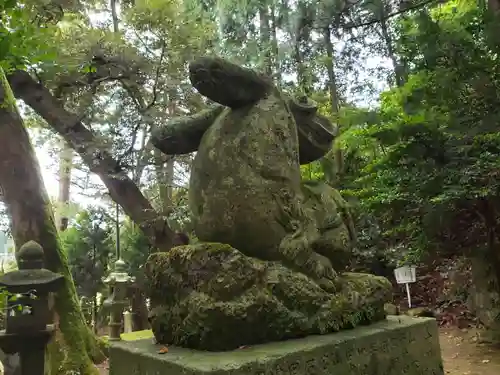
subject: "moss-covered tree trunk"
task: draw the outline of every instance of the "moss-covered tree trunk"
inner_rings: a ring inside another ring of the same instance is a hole
[[[50,375],[74,373],[84,375],[98,374],[93,362],[105,359],[97,339],[85,324],[65,255],[60,245],[50,201],[43,182],[38,162],[27,131],[17,109],[13,95],[4,73],[0,67],[0,185],[5,203],[11,217],[13,237],[17,248],[29,240],[34,240],[41,244],[45,253],[45,266],[53,271],[65,275],[66,285],[57,295],[54,306],[59,318],[59,328],[48,352],[50,360]]]
[[[472,281],[472,285],[469,298],[469,306],[486,329],[482,336],[483,340],[496,344],[500,343],[500,237],[498,229],[498,215],[496,207],[496,202],[492,202],[486,199],[482,199],[478,201],[476,211],[484,226],[484,231],[486,235],[486,243],[484,248],[475,249],[471,254],[468,254],[471,263]]]
[[[471,265],[472,281],[468,299],[468,306],[472,313],[476,315],[479,320],[484,326],[485,330],[481,335],[481,340],[495,344],[500,344],[500,301],[499,284],[490,254],[487,248],[475,249],[474,254],[468,258]]]

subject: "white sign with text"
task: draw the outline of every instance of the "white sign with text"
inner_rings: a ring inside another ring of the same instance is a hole
[[[395,277],[398,284],[404,284],[407,293],[408,303],[409,308],[412,308],[411,301],[411,296],[409,284],[416,282],[416,266],[404,266],[395,269],[394,272]]]

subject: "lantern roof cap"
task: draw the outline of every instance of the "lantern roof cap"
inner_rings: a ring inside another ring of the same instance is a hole
[[[64,276],[53,272],[47,269],[43,268],[44,262],[44,252],[42,247],[36,241],[29,241],[20,248],[16,255],[19,270],[6,273],[0,277],[0,286],[5,287],[8,291],[22,293],[27,292],[34,289],[40,292],[49,292],[56,291],[60,286],[64,280]]]
[[[131,283],[135,281],[135,278],[131,276],[127,273],[127,265],[120,257],[114,264],[114,268],[107,278],[104,279],[104,282],[108,284],[125,283]]]

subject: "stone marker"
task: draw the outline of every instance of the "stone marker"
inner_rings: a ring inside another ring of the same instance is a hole
[[[122,341],[112,345],[110,349],[110,375],[216,375],[226,374],[237,375],[400,375],[444,375],[440,353],[437,322],[432,318],[413,318],[406,316],[389,316],[387,320],[369,326],[327,335],[315,336],[248,347],[233,351],[213,353],[170,347],[167,354],[157,354],[160,346],[151,344],[151,340]]]

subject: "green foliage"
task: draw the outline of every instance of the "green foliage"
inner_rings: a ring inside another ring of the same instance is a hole
[[[390,90],[382,95],[378,122],[350,128],[340,139],[347,151],[364,157],[360,175],[355,180],[355,187],[350,191],[367,211],[378,217],[385,243],[390,246],[401,245],[415,255],[431,250],[442,249],[459,250],[484,245],[486,240],[484,233],[488,226],[485,217],[496,211],[498,205],[500,154],[498,94],[500,87],[500,66],[496,60],[498,52],[497,37],[489,33],[491,24],[490,15],[470,2],[462,2],[437,7],[429,12],[423,11],[402,22],[401,29],[405,31],[398,41],[399,52],[413,62],[412,73],[404,86]]]
[[[9,294],[6,290],[7,289],[2,288],[1,290],[0,288],[0,325],[4,330],[5,328],[5,320],[7,312],[6,309],[6,304],[7,298]]]
[[[114,251],[114,246],[111,235],[112,233],[112,226],[107,221],[107,217],[101,209],[90,208],[90,209],[78,213],[75,225],[61,233],[61,239],[63,247],[67,255],[69,264],[78,294],[88,298],[92,298],[104,288],[102,281],[108,270],[111,255]]]
[[[188,199],[188,190],[185,188],[179,188],[173,189],[172,196],[172,202],[175,206],[173,207],[172,211],[168,217],[169,224],[173,230],[177,232],[181,232],[189,234],[192,239],[194,235],[194,231]]]
[[[152,249],[150,244],[147,238],[139,228],[139,227],[129,220],[126,220],[120,231],[120,242],[122,257],[128,267],[128,271],[131,276],[135,276],[140,281],[142,274],[142,269]]]
[[[497,210],[500,141],[498,136],[499,46],[498,20],[472,0],[450,1],[445,4],[430,5],[387,20],[383,26],[379,23],[347,33],[338,25],[394,11],[397,5],[379,1],[354,6],[345,14],[340,15],[337,3],[327,7],[320,2],[262,1],[256,2],[145,0],[122,4],[118,31],[90,20],[87,14],[98,10],[103,4],[94,2],[82,4],[86,12],[75,11],[62,16],[46,3],[5,0],[0,3],[0,68],[7,70],[35,67],[47,87],[60,93],[66,107],[83,119],[111,150],[119,165],[130,172],[160,214],[167,216],[174,230],[192,232],[185,188],[173,189],[172,202],[164,202],[158,195],[158,185],[177,185],[159,172],[148,169],[154,156],[146,138],[152,128],[176,115],[197,110],[205,104],[191,89],[186,80],[186,62],[202,54],[214,52],[245,64],[271,71],[281,87],[290,92],[307,91],[319,104],[319,111],[338,124],[340,132],[333,149],[320,161],[300,167],[304,179],[325,181],[339,189],[352,205],[358,228],[358,251],[365,254],[407,255],[405,251],[418,255],[432,249],[447,247],[457,250],[485,243],[485,214]],[[133,274],[138,274],[151,249],[137,227],[127,220],[121,234],[123,255]],[[392,81],[386,77],[394,74],[399,63],[405,72],[404,85],[386,91],[381,95],[378,108],[361,108],[347,101],[361,92],[364,102],[369,102],[370,77],[361,77],[359,72],[377,73],[377,80]],[[83,261],[93,247],[90,240],[91,230],[81,222],[63,234],[77,277],[84,275]],[[394,73],[378,65],[372,69],[359,63],[370,53],[386,55],[393,63]],[[333,56],[327,52],[325,25],[333,29],[329,37],[335,46]],[[333,60],[334,77],[330,77],[327,70]],[[332,99],[339,100],[341,107],[338,113]],[[95,56],[103,58],[102,65],[95,65]],[[189,170],[187,158],[181,162]]]
[[[324,171],[320,162],[312,162],[312,163],[305,165],[300,166],[301,170],[302,179],[307,180],[323,180],[324,178]]]
[[[54,20],[47,8],[40,10],[35,5],[14,0],[2,0],[0,4],[0,67],[7,71],[11,69],[25,69],[28,65],[43,61],[48,61],[54,59],[56,55],[56,50],[47,46],[47,39],[49,39],[55,34]]]

